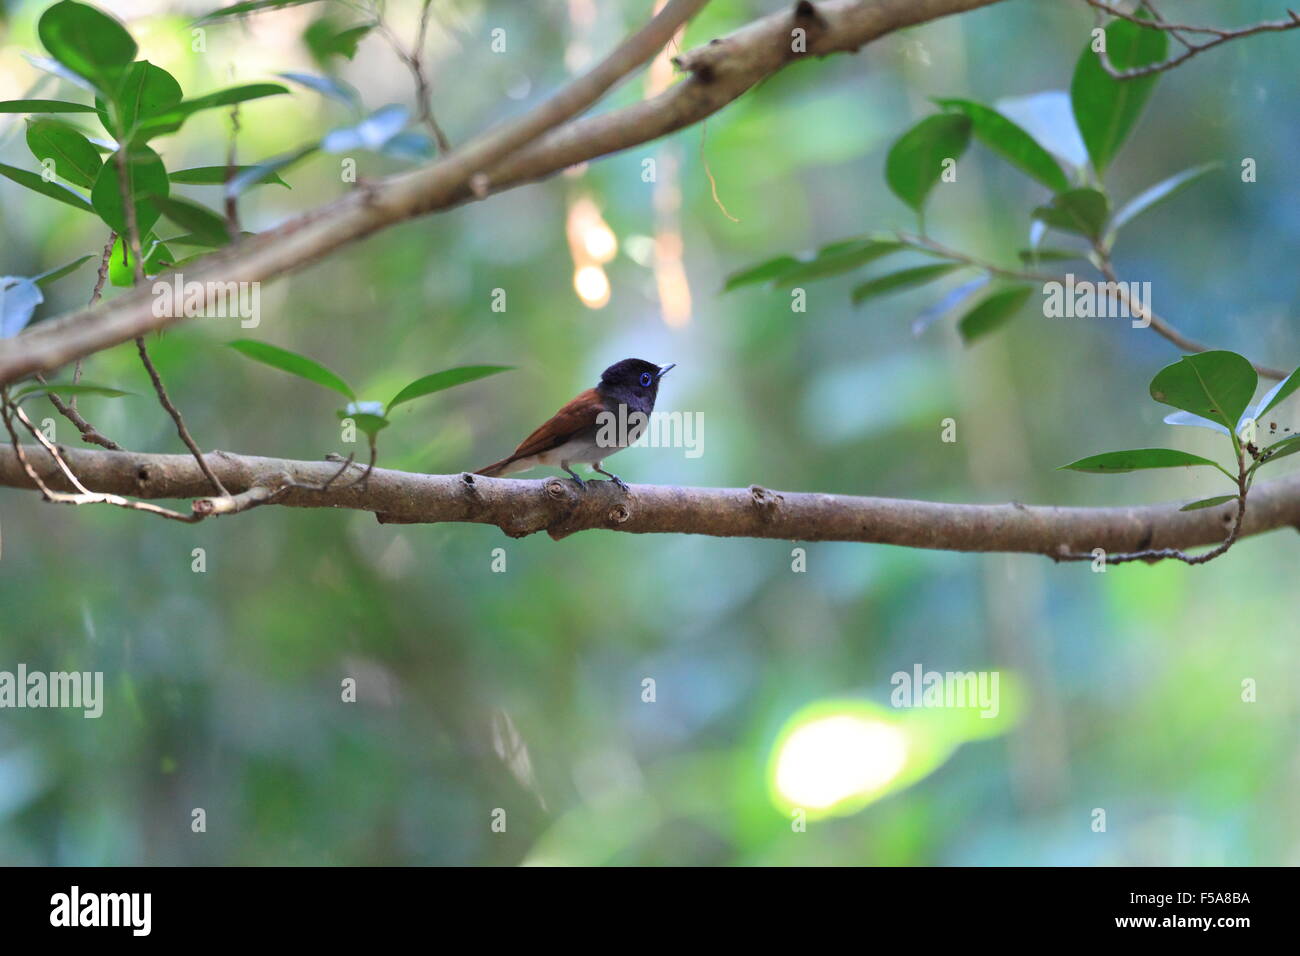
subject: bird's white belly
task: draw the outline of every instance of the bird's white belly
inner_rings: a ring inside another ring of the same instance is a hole
[[[618,447],[602,447],[591,439],[574,439],[558,447],[539,454],[535,459],[538,464],[558,467],[562,462],[577,463],[594,463],[622,449]]]
[[[637,441],[648,426],[648,420],[643,416],[629,417],[622,435],[615,426],[612,436],[606,432],[605,437],[614,439],[605,445],[598,442],[603,430],[597,429],[588,435],[573,438],[564,444],[553,449],[513,462],[502,474],[509,474],[530,469],[539,465],[557,467],[562,467],[564,463],[597,463]]]

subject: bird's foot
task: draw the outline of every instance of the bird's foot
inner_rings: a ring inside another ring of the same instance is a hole
[[[626,494],[631,492],[628,486],[619,476],[604,470],[601,466],[602,463],[597,462],[593,467],[596,472],[607,477]]]

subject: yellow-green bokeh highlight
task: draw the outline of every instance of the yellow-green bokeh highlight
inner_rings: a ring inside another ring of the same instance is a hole
[[[889,708],[861,698],[832,698],[811,703],[793,714],[778,733],[771,749],[767,769],[769,795],[774,806],[788,816],[798,809],[812,819],[855,814],[880,799],[910,786],[937,770],[962,744],[1001,735],[1014,727],[1022,710],[1022,695],[1015,677],[1004,671],[998,673],[997,710],[985,717],[980,706]]]

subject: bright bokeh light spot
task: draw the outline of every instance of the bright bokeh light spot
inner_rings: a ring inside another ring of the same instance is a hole
[[[618,241],[614,233],[604,221],[595,203],[587,196],[580,196],[570,204],[566,225],[566,232],[574,264],[574,288],[583,303],[592,310],[602,308],[610,301],[611,289],[609,278],[602,266],[614,258],[618,249]]]
[[[793,806],[816,810],[827,809],[848,798],[866,795],[882,789],[903,771],[907,756],[907,738],[900,729],[882,721],[863,716],[840,714],[814,719],[790,733],[781,746],[775,769],[775,785],[780,795]]]
[[[576,269],[574,276],[574,288],[583,303],[590,308],[597,309],[604,307],[609,302],[611,293],[610,284],[604,271],[599,265],[589,265]]]
[[[597,206],[589,197],[581,196],[573,201],[569,209],[566,230],[575,261],[580,264],[592,263],[602,265],[612,260],[618,252],[618,241],[613,231],[604,220]]]
[[[617,241],[613,231],[602,222],[585,231],[583,239],[587,253],[596,263],[604,263],[609,261],[617,254]]]
[[[679,233],[665,230],[659,234],[655,243],[655,276],[664,322],[671,327],[680,327],[689,323],[691,316],[691,292],[682,261],[682,241]]]

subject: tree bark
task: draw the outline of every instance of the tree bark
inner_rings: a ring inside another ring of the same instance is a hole
[[[243,456],[218,451],[207,454],[208,463],[235,498],[207,498],[211,487],[192,456],[60,448],[68,464],[90,490],[144,499],[190,498],[196,514],[227,514],[270,503],[303,508],[345,508],[371,511],[386,523],[470,522],[495,525],[513,538],[544,531],[557,540],[582,530],[601,529],[634,533],[678,533],[807,541],[853,541],[968,552],[1019,552],[1058,557],[1103,549],[1109,553],[1215,545],[1225,538],[1235,515],[1235,504],[1179,513],[1178,502],[1135,507],[1081,508],[1006,504],[976,505],[829,494],[778,492],[763,488],[700,488],[632,484],[626,495],[610,482],[590,482],[582,492],[568,479],[498,479],[469,475],[425,475],[376,468],[365,487],[348,485],[362,470],[357,464],[326,492],[286,486],[292,483],[320,486],[339,471],[340,464]],[[1258,485],[1251,490],[1242,537],[1300,524],[1300,473]],[[47,451],[36,446],[24,446],[30,461],[52,490],[71,490]],[[0,485],[33,488],[11,447],[0,448]]]

